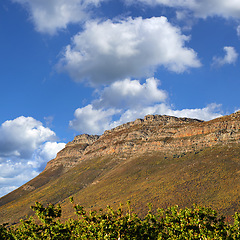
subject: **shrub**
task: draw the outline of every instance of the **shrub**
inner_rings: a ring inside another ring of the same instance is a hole
[[[63,223],[59,219],[61,216],[61,206],[50,204],[45,207],[40,203],[36,202],[32,208],[39,220],[34,220],[32,216],[27,220],[21,220],[20,225],[15,227],[7,227],[7,224],[0,225],[0,239],[27,239],[31,240],[36,239],[84,239],[88,240],[95,239],[116,239],[121,240],[128,239],[135,240],[133,239],[155,240],[165,239],[174,240],[199,240],[214,239],[235,240],[240,239],[240,213],[234,214],[234,223],[230,224],[226,222],[224,217],[218,217],[217,213],[213,209],[195,205],[191,208],[182,209],[177,206],[170,207],[167,209],[158,209],[156,214],[153,214],[151,205],[149,205],[149,210],[147,215],[141,220],[131,208],[130,202],[127,203],[127,211],[123,211],[122,204],[116,211],[108,206],[104,212],[102,208],[98,211],[92,210],[87,213],[82,206],[78,204],[74,204],[73,198],[70,198],[78,218],[77,220],[70,219]]]

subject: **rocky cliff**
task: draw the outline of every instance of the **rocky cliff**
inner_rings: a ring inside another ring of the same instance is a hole
[[[110,130],[105,131],[103,135],[100,136],[83,134],[75,137],[73,141],[68,143],[65,148],[58,153],[56,158],[48,163],[45,170],[57,167],[60,165],[64,166],[66,171],[81,161],[99,156],[116,155],[118,158],[125,159],[131,156],[155,151],[168,152],[172,152],[176,154],[182,154],[193,151],[197,151],[203,148],[221,144],[240,143],[240,111],[236,112],[236,113],[205,122],[196,119],[180,118],[169,116],[153,115],[149,115],[142,119],[138,119],[132,122],[127,123]]]

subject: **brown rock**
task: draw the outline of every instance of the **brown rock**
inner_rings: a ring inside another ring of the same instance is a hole
[[[126,123],[111,130],[105,131],[102,136],[84,134],[75,137],[73,141],[67,144],[65,148],[57,154],[57,157],[48,163],[45,170],[61,165],[65,167],[66,171],[71,167],[75,166],[78,162],[92,158],[97,156],[114,155],[130,156],[140,154],[151,151],[156,151],[180,153],[184,152],[195,151],[205,147],[213,146],[219,144],[228,144],[234,142],[240,142],[240,111],[230,115],[222,117],[206,122],[195,119],[185,118],[180,118],[162,115],[148,115],[143,118],[145,119],[138,119],[133,122]]]

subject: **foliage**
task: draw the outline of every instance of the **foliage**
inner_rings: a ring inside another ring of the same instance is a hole
[[[78,218],[77,220],[70,219],[63,223],[58,219],[61,217],[61,206],[49,204],[45,208],[41,203],[37,202],[31,207],[35,212],[38,219],[31,217],[27,220],[21,220],[20,225],[13,227],[7,227],[7,224],[0,225],[0,239],[12,240],[13,239],[49,239],[83,239],[87,240],[94,239],[107,239],[105,240],[116,239],[120,240],[127,239],[154,239],[158,240],[167,239],[171,240],[176,239],[187,240],[214,239],[235,240],[240,239],[240,214],[235,212],[233,224],[227,223],[224,217],[218,217],[217,213],[213,209],[195,205],[191,208],[182,209],[177,206],[170,207],[167,209],[158,209],[156,213],[153,213],[151,204],[148,213],[143,219],[139,218],[132,209],[129,200],[127,203],[127,209],[125,212],[121,204],[117,211],[108,206],[105,212],[102,208],[98,211],[92,210],[87,213],[82,206],[74,203],[72,196],[70,199],[72,203]]]

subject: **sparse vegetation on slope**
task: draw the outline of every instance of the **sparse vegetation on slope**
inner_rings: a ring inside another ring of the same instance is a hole
[[[166,155],[159,153],[144,154],[140,157],[123,160],[107,158],[95,158],[91,160],[82,162],[78,165],[44,185],[31,191],[24,195],[26,190],[19,189],[19,196],[23,192],[22,196],[0,207],[0,218],[2,222],[16,222],[27,214],[30,215],[34,213],[27,207],[34,204],[35,200],[45,203],[49,201],[53,203],[61,203],[64,215],[67,219],[72,216],[71,205],[66,199],[72,195],[87,209],[94,208],[103,208],[108,204],[116,208],[120,202],[125,202],[130,199],[135,210],[141,217],[147,213],[145,207],[148,202],[164,208],[177,204],[181,207],[190,206],[194,203],[211,207],[215,209],[222,214],[228,216],[232,215],[235,211],[239,211],[240,187],[240,177],[239,179],[240,165],[239,159],[240,153],[240,146],[236,144],[230,146],[209,148],[202,151],[188,153],[177,155]]]

